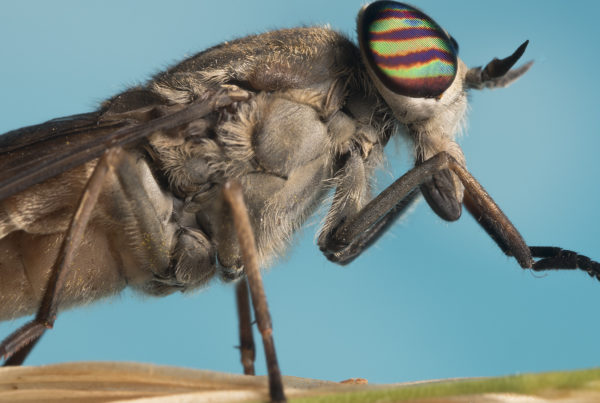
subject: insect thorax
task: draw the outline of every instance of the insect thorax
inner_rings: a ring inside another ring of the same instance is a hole
[[[149,140],[155,156],[168,179],[172,191],[186,202],[185,210],[195,212],[200,226],[216,244],[218,260],[223,267],[240,267],[239,255],[226,212],[222,211],[222,201],[217,189],[228,179],[237,179],[242,183],[255,230],[262,263],[281,253],[291,235],[315,209],[342,177],[340,170],[350,154],[359,155],[364,162],[363,178],[357,178],[358,187],[336,197],[340,209],[345,202],[359,206],[369,197],[369,186],[372,169],[380,162],[382,149],[392,132],[391,114],[372,86],[363,67],[357,47],[341,34],[323,28],[301,28],[271,32],[226,43],[203,52],[156,76],[148,86],[156,93],[174,103],[187,103],[227,86],[235,86],[249,92],[250,98],[225,111],[211,121],[197,122],[179,136],[179,143],[159,134]],[[329,228],[335,223],[325,222],[325,228]]]

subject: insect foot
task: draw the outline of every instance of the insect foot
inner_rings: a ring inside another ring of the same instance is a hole
[[[578,269],[587,272],[589,276],[600,280],[600,263],[596,262],[585,256],[579,254],[573,251],[563,249],[559,247],[530,247],[532,256],[540,259],[533,264],[532,269],[535,271],[558,270],[563,269]]]

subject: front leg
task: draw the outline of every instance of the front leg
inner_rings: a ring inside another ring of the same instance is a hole
[[[600,279],[600,264],[584,256],[572,251],[563,249],[559,247],[541,246],[529,246],[529,252],[533,258],[540,258],[530,266],[526,266],[520,265],[524,268],[531,268],[536,271],[580,269],[587,272],[591,276]],[[503,228],[496,225],[493,216],[483,211],[480,207],[469,194],[465,194],[463,202],[467,209],[476,220],[506,255],[512,256],[516,248],[515,244],[506,243],[501,235]]]
[[[412,169],[392,184],[354,215],[340,218],[339,224],[326,233],[321,248],[330,260],[344,264],[361,254],[374,240],[378,238],[397,214],[405,209],[406,203],[414,198],[415,190],[435,174],[445,169],[449,169],[458,177],[465,188],[464,205],[506,254],[515,258],[522,268],[531,268],[535,270],[564,269],[581,269],[596,277],[600,277],[600,264],[576,253],[553,247],[529,247],[514,226],[474,177],[460,164],[446,152],[441,152]],[[537,262],[533,258],[541,258]]]
[[[371,225],[365,227],[363,232],[349,238],[340,236],[340,229],[345,228],[349,223],[361,218],[369,211],[367,207],[373,205],[373,201],[367,205],[369,194],[368,189],[370,172],[359,152],[352,150],[349,154],[344,166],[336,173],[336,189],[332,205],[326,219],[325,224],[318,238],[318,244],[321,250],[329,260],[344,265],[350,263],[372,244],[398,219],[402,216],[418,197],[420,193],[419,189],[415,187],[404,192],[397,198],[395,203],[387,208],[388,204],[379,210],[377,220],[370,220]],[[383,193],[375,199],[380,199]]]

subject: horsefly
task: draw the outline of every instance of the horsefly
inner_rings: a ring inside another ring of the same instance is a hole
[[[200,288],[216,277],[236,283],[240,323],[242,363],[246,374],[254,374],[254,344],[252,339],[249,290],[266,353],[271,400],[284,401],[285,397],[273,341],[271,322],[259,270],[284,252],[294,232],[334,193],[316,243],[328,260],[344,265],[350,263],[372,245],[422,195],[435,214],[447,221],[459,220],[463,205],[506,255],[513,257],[523,269],[541,270],[579,269],[598,279],[600,265],[586,257],[558,247],[530,246],[466,167],[464,154],[455,139],[465,118],[468,91],[508,86],[526,73],[532,62],[513,68],[526,50],[527,40],[505,59],[494,59],[483,67],[468,68],[458,56],[458,42],[419,8],[396,2],[379,1],[364,7],[358,14],[358,44],[332,29],[322,27],[283,29],[229,41],[192,56],[158,74],[143,85],[133,87],[103,102],[98,110],[11,131],[0,136],[0,303],[0,318],[4,319],[37,313],[34,319],[7,337],[0,346],[6,365],[21,365],[46,329],[52,327],[59,311],[112,295],[129,286],[147,295],[159,296]],[[393,136],[404,136],[415,155],[414,167],[374,197],[371,179],[383,160],[384,148]]]

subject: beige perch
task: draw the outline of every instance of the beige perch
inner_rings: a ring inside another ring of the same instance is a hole
[[[111,362],[80,362],[41,366],[8,367],[0,369],[0,402],[157,402],[237,402],[268,401],[266,377],[239,375],[148,364]],[[389,402],[412,401],[433,403],[444,402],[510,402],[514,403],[567,402],[600,402],[600,369],[520,375],[494,378],[457,379],[386,385],[368,385],[359,381],[351,384],[291,377],[284,377],[286,392],[292,402]]]

